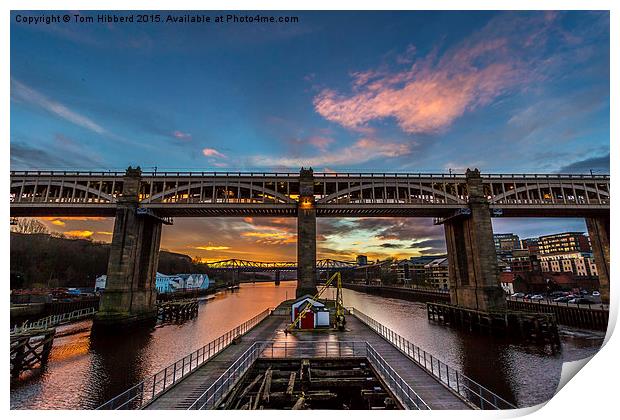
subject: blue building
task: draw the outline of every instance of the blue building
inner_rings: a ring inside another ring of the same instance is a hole
[[[157,272],[156,275],[155,287],[159,293],[170,293],[178,290],[197,289],[207,289],[215,283],[209,278],[207,274],[185,274],[167,275]],[[107,276],[103,275],[96,278],[95,291],[101,291],[105,289],[106,286]]]
[[[207,274],[184,274],[166,275],[158,272],[156,276],[156,288],[159,293],[170,293],[178,290],[199,289],[207,289],[214,283],[209,278]]]

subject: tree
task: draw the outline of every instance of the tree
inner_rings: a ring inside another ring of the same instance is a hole
[[[33,218],[19,218],[15,224],[11,225],[11,230],[12,232],[28,234],[49,234],[48,228],[42,223],[38,220]]]

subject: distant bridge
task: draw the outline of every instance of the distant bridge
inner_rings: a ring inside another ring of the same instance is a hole
[[[208,263],[204,264],[211,270],[220,271],[259,272],[280,271],[295,271],[299,268],[297,262],[264,262],[234,259],[226,260]],[[349,262],[330,259],[322,259],[316,261],[316,266],[317,270],[326,271],[331,271],[350,270],[359,267],[356,262]]]

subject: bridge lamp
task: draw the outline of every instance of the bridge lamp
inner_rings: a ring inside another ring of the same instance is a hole
[[[310,209],[313,207],[312,198],[308,197],[304,197],[301,199],[300,206],[303,209]]]

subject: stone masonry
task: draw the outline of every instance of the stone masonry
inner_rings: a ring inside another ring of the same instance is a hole
[[[300,172],[300,194],[298,206],[298,210],[297,225],[298,229],[297,242],[298,280],[296,292],[296,296],[299,297],[306,294],[315,295],[317,291],[316,286],[316,210],[314,196],[314,181],[312,168],[306,169],[302,168]]]
[[[106,288],[101,298],[100,307],[95,319],[95,326],[114,326],[155,319],[157,312],[155,304],[156,300],[155,278],[158,262],[162,223],[154,218],[137,216],[138,198],[140,183],[140,169],[134,169],[130,167],[124,177],[122,197],[118,198],[114,229],[108,265]]]
[[[601,299],[603,303],[609,303],[610,283],[610,217],[607,215],[602,217],[590,218],[586,218],[586,223],[591,243],[594,258],[598,273],[599,281],[599,290],[601,294]]]
[[[458,216],[444,222],[449,266],[449,275],[451,299],[452,304],[483,311],[500,310],[505,309],[506,305],[504,294],[499,284],[499,278],[496,253],[494,243],[489,204],[485,196],[479,170],[467,170],[466,174],[469,199],[470,216]]]

